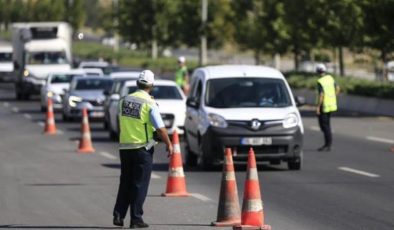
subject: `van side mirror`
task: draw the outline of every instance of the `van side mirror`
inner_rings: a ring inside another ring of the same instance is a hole
[[[186,102],[186,105],[190,107],[197,108],[199,107],[199,102],[195,99],[197,98],[188,98]]]
[[[296,106],[299,107],[300,107],[306,104],[306,100],[305,97],[300,96],[296,96],[295,98]]]

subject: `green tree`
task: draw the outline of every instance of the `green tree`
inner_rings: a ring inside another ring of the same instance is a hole
[[[285,10],[283,1],[267,0],[250,0],[246,1],[234,1],[233,3],[234,11],[237,12],[235,18],[234,22],[237,28],[235,37],[239,45],[243,48],[253,50],[256,64],[260,64],[261,54],[264,53],[274,55],[277,53],[284,53],[287,49],[289,37],[289,32],[284,19]]]
[[[32,12],[33,12],[31,20],[34,21],[62,21],[64,17],[65,11],[65,7],[64,0],[38,0],[40,1],[35,1],[33,4]]]
[[[364,29],[365,33],[364,40],[364,45],[371,48],[378,50],[380,53],[380,58],[383,63],[387,62],[391,56],[394,52],[394,0],[371,0],[369,1],[364,1],[363,7],[363,11],[365,12],[364,22],[365,26]]]
[[[65,14],[65,18],[64,16],[65,21],[69,22],[75,31],[77,30],[84,24],[86,15],[84,11],[84,1],[82,0],[75,0],[69,1],[71,0],[65,0],[65,9],[66,7]]]

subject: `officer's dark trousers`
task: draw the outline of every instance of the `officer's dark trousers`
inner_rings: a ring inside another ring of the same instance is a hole
[[[331,146],[332,144],[332,135],[330,122],[331,112],[329,113],[322,113],[318,116],[319,124],[320,128],[324,135],[325,143],[324,145],[327,146]]]
[[[147,193],[151,176],[153,148],[148,151],[144,148],[132,150],[120,150],[121,170],[120,181],[116,203],[114,209],[114,216],[117,212],[123,219],[125,217],[129,206],[130,210],[131,223],[135,223],[142,222],[143,206]]]

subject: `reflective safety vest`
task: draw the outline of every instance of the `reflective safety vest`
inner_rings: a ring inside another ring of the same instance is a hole
[[[181,66],[183,67],[177,68],[175,75],[175,81],[178,86],[183,87],[185,83],[185,75],[187,74],[187,70],[188,71],[186,66]]]
[[[147,150],[156,143],[153,139],[154,128],[150,120],[150,112],[151,108],[156,102],[151,98],[149,94],[142,90],[137,90],[137,91],[123,98],[119,103],[119,110],[120,144],[119,149],[135,149],[143,147],[147,147]]]
[[[336,95],[335,82],[334,78],[330,75],[324,75],[323,77],[319,78],[318,82],[322,87],[324,95],[324,97],[322,107],[322,112],[325,113],[336,111],[337,111],[337,102]],[[320,96],[319,94],[318,97]]]

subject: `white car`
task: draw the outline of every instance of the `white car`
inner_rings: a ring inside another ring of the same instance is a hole
[[[188,165],[198,165],[203,168],[209,168],[214,164],[221,164],[223,157],[223,152],[226,147],[233,149],[233,158],[235,163],[247,162],[249,148],[253,146],[257,162],[269,161],[272,165],[279,164],[283,161],[287,162],[289,169],[298,171],[301,167],[303,152],[303,139],[304,129],[296,101],[284,76],[277,70],[269,67],[240,65],[224,65],[222,66],[209,66],[196,69],[193,73],[191,80],[191,91],[187,100],[187,109],[185,125],[186,161]]]
[[[84,68],[83,70],[87,76],[100,77],[104,76],[104,74],[102,70],[103,69],[97,68]]]
[[[63,98],[65,91],[69,89],[70,83],[74,77],[85,76],[85,72],[80,69],[72,69],[72,70],[60,72],[54,72],[49,74],[44,85],[42,87],[40,93],[40,99],[41,111],[46,111],[48,97],[52,97],[53,107],[55,109],[61,109],[63,104]]]
[[[157,103],[159,107],[159,110],[166,128],[167,128],[169,134],[171,134],[176,130],[178,134],[182,135],[184,132],[184,125],[186,109],[186,97],[183,92],[176,84],[174,81],[166,80],[156,80],[155,83],[154,88],[151,93]],[[109,129],[110,137],[114,139],[118,138],[119,134],[119,121],[118,116],[119,108],[118,110],[119,99],[137,90],[136,81],[132,80],[126,82],[123,87],[119,95],[112,95],[112,99],[109,108]]]

